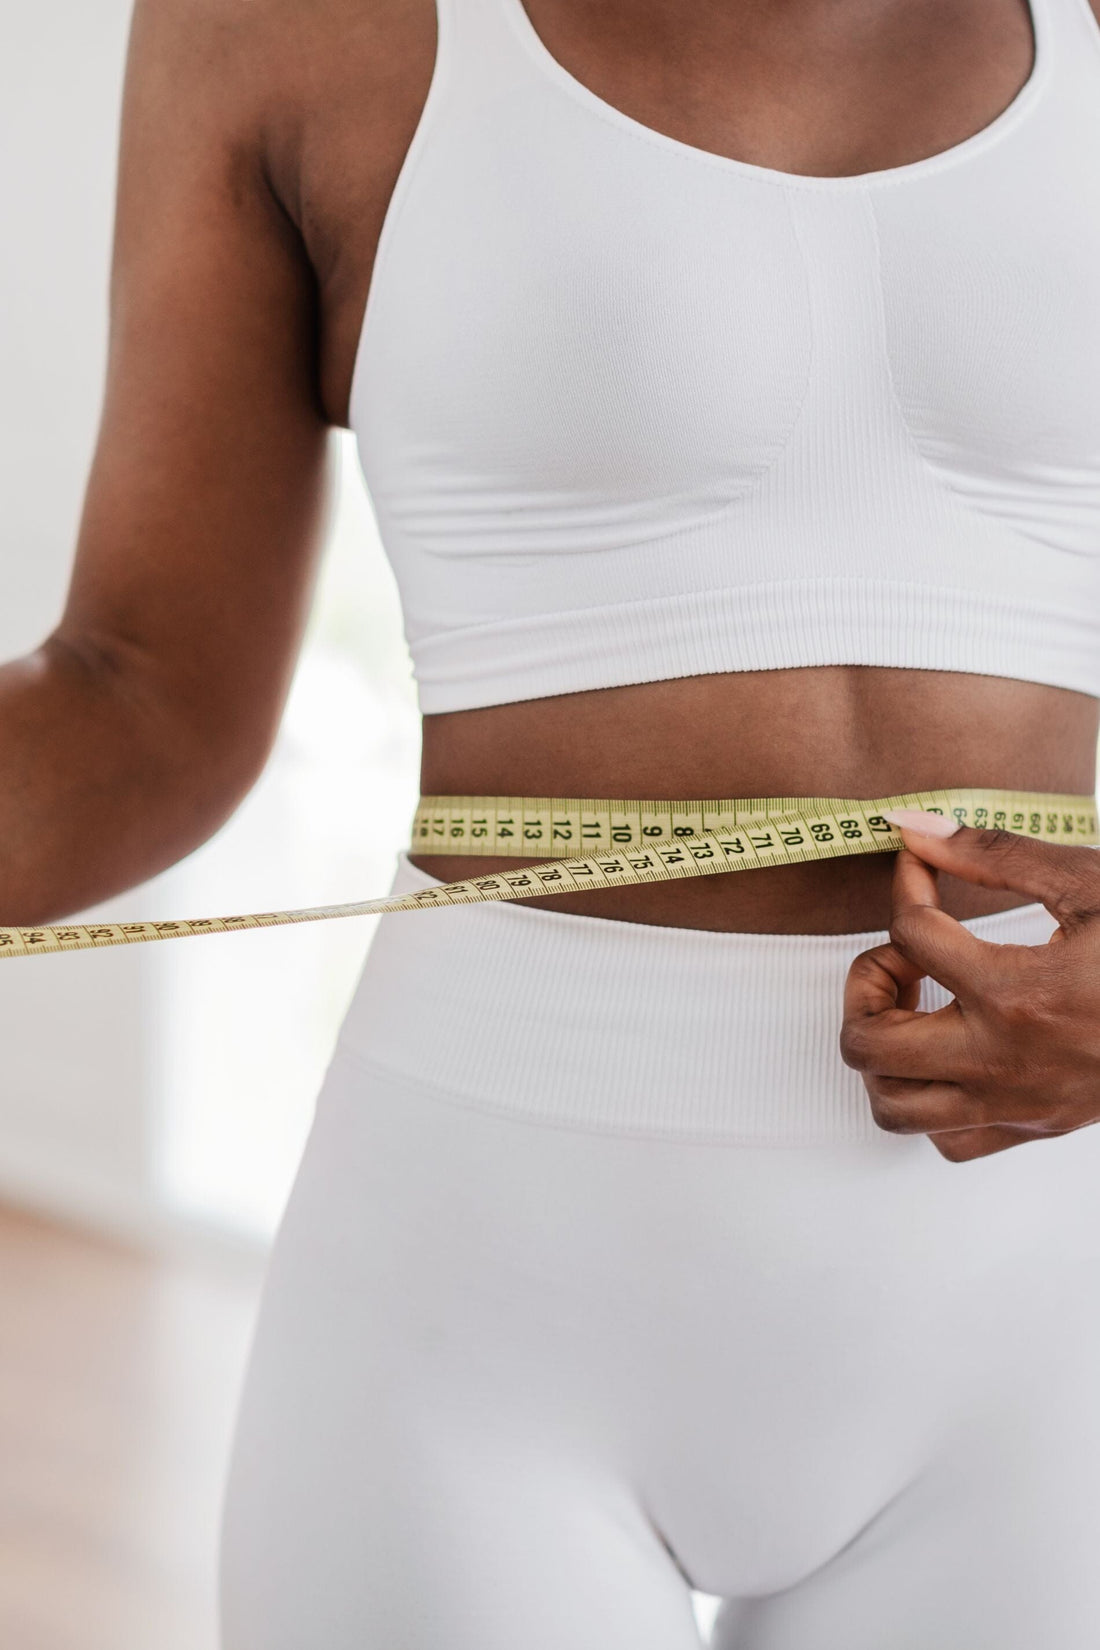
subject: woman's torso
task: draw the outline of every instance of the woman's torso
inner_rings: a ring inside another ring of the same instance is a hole
[[[804,669],[719,671],[428,715],[422,781],[431,793],[660,796],[799,794],[877,795],[948,784],[1086,792],[1093,787],[1098,701],[1084,693],[985,674],[837,665]],[[958,4],[802,5],[781,11],[745,0],[709,0],[692,8],[690,29],[676,0],[615,0],[592,9],[572,0],[529,0],[528,15],[551,53],[577,81],[642,125],[701,151],[799,175],[843,176],[908,165],[961,144],[1010,109],[1032,72],[1033,39],[1025,0],[975,0]],[[320,393],[331,422],[345,424],[378,237],[431,81],[437,33],[434,0],[381,0],[367,16],[338,0],[280,32],[286,58],[271,147],[274,184],[300,226],[319,281]],[[762,931],[845,931],[882,927],[888,918],[890,859],[884,856],[616,892],[577,902],[575,909],[647,922]],[[961,916],[997,909],[1015,899],[957,885],[944,888],[945,904]],[[462,875],[465,862],[425,856],[418,862],[439,876]]]

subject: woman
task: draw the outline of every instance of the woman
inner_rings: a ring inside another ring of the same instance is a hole
[[[301,633],[318,537],[326,426],[353,426],[403,597],[423,705],[426,793],[635,797],[881,795],[953,785],[1091,792],[1097,734],[1100,517],[1100,23],[1087,0],[793,0],[781,9],[751,0],[310,0],[140,0],[127,82],[108,392],[70,599],[57,633],[3,678],[9,922],[37,923],[137,882],[191,849],[229,814],[265,761]],[[223,1575],[225,1649],[684,1650],[698,1643],[689,1588],[723,1596],[713,1642],[724,1650],[1086,1650],[1100,1627],[1100,1361],[1096,931],[1100,884],[1088,852],[908,820],[913,852],[383,921],[347,1019],[271,1267],[229,1480]],[[467,873],[464,857],[403,857],[398,891]]]

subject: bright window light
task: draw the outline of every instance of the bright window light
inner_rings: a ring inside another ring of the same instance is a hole
[[[388,890],[397,850],[405,845],[418,787],[419,735],[414,692],[396,590],[380,545],[351,437],[340,435],[334,515],[311,621],[275,751],[259,784],[232,820],[210,841],[159,882],[157,903],[177,915],[214,915],[371,897]],[[156,1172],[159,1193],[174,1214],[253,1237],[267,1238],[277,1223],[307,1132],[320,1083],[376,919],[356,918],[156,947],[157,1089]]]

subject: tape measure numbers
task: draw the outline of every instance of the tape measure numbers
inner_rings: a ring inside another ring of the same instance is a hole
[[[962,824],[1005,829],[1055,842],[1096,842],[1098,805],[1092,797],[968,790],[940,790],[868,801],[831,798],[762,798],[698,801],[643,801],[425,796],[420,799],[412,826],[412,851],[422,853],[539,858],[645,848],[658,841],[673,841],[712,833],[745,835],[744,852],[747,856],[777,855],[780,863],[899,848],[902,839],[882,814],[901,806],[954,816]]]
[[[898,850],[902,837],[883,815],[888,809],[911,808],[952,815],[963,824],[1004,829],[1049,842],[1093,846],[1098,842],[1097,801],[1089,796],[952,789],[867,800],[785,798],[696,801],[443,797],[422,797],[414,817],[411,847],[416,853],[538,859],[538,863],[388,898],[236,916],[171,921],[49,925],[35,928],[0,927],[0,959],[292,925],[305,922],[581,892],[861,854]]]

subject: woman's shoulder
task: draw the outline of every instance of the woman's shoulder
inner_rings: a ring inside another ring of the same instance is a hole
[[[177,89],[202,90],[211,102],[221,95],[242,119],[252,112],[307,117],[353,94],[365,110],[400,96],[403,78],[417,79],[419,60],[434,53],[436,0],[135,0],[130,59],[140,67],[154,57],[166,66]]]

